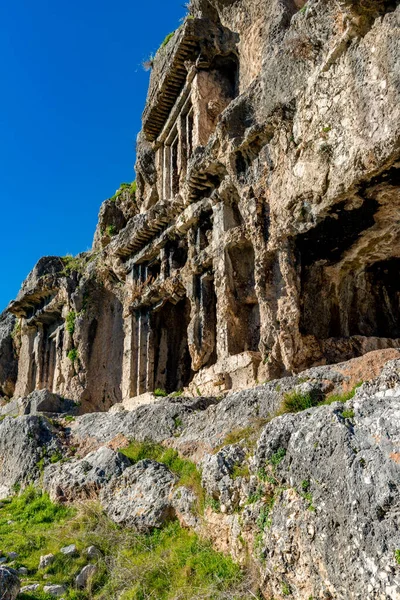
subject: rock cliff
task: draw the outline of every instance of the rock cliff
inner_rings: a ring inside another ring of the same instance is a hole
[[[395,0],[192,0],[188,17],[152,59],[149,90],[137,144],[136,182],[124,184],[101,207],[92,249],[77,256],[43,257],[24,281],[20,293],[0,318],[0,395],[4,397],[0,427],[0,493],[4,497],[32,482],[43,486],[57,503],[96,496],[113,521],[143,533],[177,518],[243,565],[255,564],[257,588],[265,599],[399,599],[400,373],[400,218],[399,170],[400,166],[400,5]],[[200,479],[188,486],[159,448],[197,465]],[[143,444],[141,460],[129,461],[131,444]]]
[[[41,259],[8,309],[18,318],[19,365],[15,396],[22,396],[43,387],[82,403],[83,411],[104,409],[157,389],[207,395],[246,388],[260,381],[319,365],[343,361],[376,350],[400,345],[398,268],[399,262],[399,93],[398,54],[399,10],[395,1],[345,0],[276,0],[261,4],[253,0],[217,1],[193,1],[190,15],[153,59],[148,96],[137,146],[136,183],[123,185],[101,208],[92,251],[75,257]]]

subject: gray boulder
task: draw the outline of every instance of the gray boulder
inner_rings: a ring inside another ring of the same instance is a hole
[[[39,570],[47,568],[47,567],[53,563],[55,559],[55,555],[51,553],[49,554],[40,556],[40,558],[38,568]]]
[[[0,396],[12,397],[14,390],[17,377],[18,363],[12,336],[16,320],[14,316],[7,312],[0,313]]]
[[[93,546],[89,546],[84,552],[89,559],[98,559],[102,557],[102,553],[101,552],[97,547],[92,545]]]
[[[75,544],[71,544],[67,546],[60,549],[60,551],[63,555],[68,556],[73,556],[77,555],[77,548]]]
[[[215,398],[176,398],[172,399],[166,399],[155,404],[140,406],[132,412],[106,413],[91,413],[78,417],[75,422],[71,424],[71,435],[73,445],[78,446],[86,451],[93,450],[104,444],[108,444],[116,439],[121,439],[142,441],[150,439],[155,442],[160,442],[177,434],[189,421],[192,415],[198,415],[212,404],[216,402]]]
[[[39,590],[40,588],[40,584],[30,584],[26,586],[23,586],[20,591],[22,593],[26,593],[35,592]]]
[[[0,596],[1,600],[15,600],[20,592],[20,581],[18,577],[18,573],[13,569],[6,567],[0,567]]]
[[[105,485],[109,482],[112,477],[118,476],[131,464],[128,458],[122,454],[114,451],[104,446],[90,453],[84,459],[77,459],[64,463],[57,463],[46,467],[44,471],[43,480],[43,487],[49,493],[50,497],[53,501],[71,501],[80,498],[88,498],[95,494]]]
[[[37,416],[24,416],[16,418],[6,417],[0,424],[0,498],[4,498],[10,495],[18,484],[23,487],[38,480],[41,474],[41,464],[49,461],[54,454],[61,452],[61,444],[58,438],[56,428],[45,418]]]
[[[59,414],[66,413],[73,414],[77,411],[77,406],[73,401],[65,399],[58,395],[53,393],[46,389],[33,391],[29,396],[22,398],[15,399],[0,408],[0,415],[5,416],[19,416],[31,414],[35,415],[40,414],[52,413]]]
[[[166,466],[151,460],[143,460],[125,470],[121,476],[112,480],[100,493],[100,502],[110,518],[118,524],[134,528],[140,532],[147,532],[153,528],[160,527],[176,515],[171,502],[171,494],[177,479]]]
[[[253,514],[253,520],[260,532],[258,539],[259,550],[262,558],[262,571],[266,576],[264,594],[279,597],[283,581],[291,593],[291,597],[301,599],[311,596],[316,598],[329,597],[363,600],[367,598],[382,598],[394,600],[400,598],[400,575],[396,559],[400,545],[399,515],[400,511],[400,397],[368,396],[362,391],[345,405],[338,403],[276,418],[266,426],[260,438],[253,465],[254,472],[269,472],[276,484],[259,516]]]
[[[91,580],[94,576],[98,570],[96,565],[90,564],[84,567],[77,576],[75,580],[77,588],[86,588]]]
[[[206,455],[202,462],[202,485],[208,495],[216,500],[218,500],[225,510],[230,511],[237,507],[240,501],[241,478],[233,477],[235,467],[241,465],[246,460],[246,451],[239,445],[226,446],[214,455]]]
[[[44,593],[54,597],[60,597],[64,595],[67,591],[67,590],[66,586],[62,585],[55,584],[53,585],[45,585],[43,588]]]
[[[72,401],[53,393],[46,389],[33,391],[27,398],[29,405],[28,409],[30,414],[47,413],[73,413],[76,409],[76,404]]]

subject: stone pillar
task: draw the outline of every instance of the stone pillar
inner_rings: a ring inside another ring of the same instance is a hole
[[[36,377],[36,368],[34,350],[35,339],[37,331],[35,327],[29,327],[24,324],[23,320],[21,324],[22,329],[21,342],[21,346],[19,356],[18,377],[14,395],[16,398],[26,396],[33,391],[35,382],[33,381]]]
[[[217,356],[218,360],[229,357],[228,339],[229,327],[228,329],[229,313],[229,308],[228,297],[230,292],[229,285],[229,279],[227,275],[227,259],[224,244],[221,243],[221,234],[224,230],[225,212],[225,207],[223,203],[219,203],[213,207],[213,244],[215,249],[215,253],[213,259],[213,264],[215,287],[215,291],[217,299],[216,310],[216,317],[217,327],[216,338]]]
[[[141,312],[138,319],[137,328],[138,335],[137,340],[138,353],[137,354],[138,359],[137,364],[138,364],[137,373],[137,395],[147,392],[147,373],[148,345],[149,323],[149,315],[147,311],[145,312]]]

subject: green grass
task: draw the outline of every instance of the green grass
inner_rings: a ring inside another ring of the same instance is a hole
[[[145,459],[152,459],[167,466],[179,478],[178,485],[185,486],[193,490],[198,499],[198,507],[200,512],[204,506],[204,492],[201,483],[201,474],[196,465],[192,462],[186,459],[181,458],[176,450],[151,442],[142,442],[132,441],[129,446],[119,451],[128,457],[133,464]]]
[[[217,451],[223,447],[227,445],[233,445],[242,442],[251,449],[254,448],[258,440],[260,432],[263,428],[269,421],[269,419],[264,419],[260,418],[258,419],[254,419],[252,423],[248,426],[244,428],[240,428],[232,430],[229,434],[226,435],[221,445],[219,446]]]
[[[167,45],[170,40],[171,40],[175,33],[175,31],[169,33],[164,39],[160,47],[163,48]]]
[[[329,405],[335,402],[337,402],[346,403],[346,402],[354,397],[358,388],[363,384],[363,381],[360,381],[350,390],[341,394],[334,394],[330,395],[324,400],[322,404],[327,405]]]
[[[280,448],[270,457],[269,461],[271,465],[275,467],[279,465],[285,457],[286,455],[286,451],[284,448]]]
[[[176,391],[175,391],[170,394],[169,395],[170,398],[181,397],[183,394],[184,393],[183,390],[178,390]]]
[[[394,554],[395,560],[398,565],[400,565],[400,549],[396,549],[394,552]]]
[[[53,504],[46,495],[31,487],[18,497],[5,501],[0,510],[0,536],[2,547],[20,554],[13,567],[25,566],[30,573],[22,579],[22,586],[36,581],[42,585],[60,583],[70,586],[64,597],[68,600],[110,600],[117,598],[124,600],[143,600],[150,597],[159,600],[219,599],[226,598],[251,600],[254,596],[247,592],[244,583],[244,572],[228,557],[215,551],[209,542],[202,540],[194,533],[181,527],[176,520],[164,528],[145,535],[140,535],[126,528],[121,528],[111,522],[96,503],[84,503],[75,509]],[[105,557],[97,561],[98,570],[89,590],[75,591],[73,584],[75,576],[87,562],[81,552],[90,545],[95,545]],[[43,571],[37,571],[40,555],[55,553],[55,561]],[[67,557],[60,553],[61,547],[74,542],[78,549],[77,557]],[[22,600],[48,600],[49,596],[40,591],[18,596]]]
[[[136,180],[132,181],[134,182],[128,183],[121,183],[119,188],[116,192],[115,195],[108,200],[114,203],[115,203],[117,199],[122,193],[123,191],[127,190],[130,192],[131,196],[135,196],[136,195],[137,187]]]

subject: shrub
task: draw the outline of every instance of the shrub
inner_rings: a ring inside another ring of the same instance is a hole
[[[85,257],[74,257],[68,254],[61,258],[64,265],[64,269],[62,272],[63,275],[68,276],[75,272],[79,274],[83,274],[85,265]]]
[[[286,455],[286,450],[283,448],[279,448],[276,453],[274,453],[271,457],[269,461],[274,467],[280,464],[285,457]]]
[[[284,399],[281,407],[279,411],[278,410],[278,415],[289,413],[295,413],[317,406],[320,402],[320,397],[318,394],[310,392],[304,393],[295,390],[291,392],[284,394]]]
[[[67,356],[72,363],[74,363],[78,358],[78,351],[75,347],[68,352]]]
[[[354,411],[352,410],[346,410],[341,413],[342,418],[347,419],[352,419],[355,415]]]
[[[154,390],[153,394],[157,397],[167,397],[168,395],[166,391],[162,389],[158,388]]]
[[[72,311],[71,311],[67,314],[66,319],[66,329],[71,335],[74,333],[75,329],[75,325],[77,316],[76,312]]]
[[[111,224],[107,226],[105,231],[107,236],[110,237],[112,237],[117,234],[117,230],[115,226],[116,225]]]

